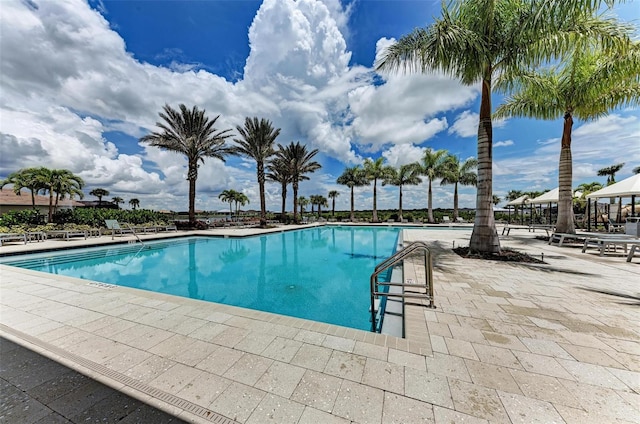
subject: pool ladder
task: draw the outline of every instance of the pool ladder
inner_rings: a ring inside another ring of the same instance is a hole
[[[370,304],[371,320],[371,332],[378,332],[378,308],[375,302],[382,297],[386,298],[417,299],[429,301],[428,308],[435,308],[434,297],[432,267],[432,256],[427,244],[421,241],[414,241],[388,258],[376,266],[370,278],[371,306]],[[417,251],[423,251],[424,264],[426,280],[424,286],[414,283],[408,283],[404,278],[404,270],[403,270],[401,283],[387,282],[378,282],[378,275],[402,262]],[[381,287],[402,287],[402,292],[381,291]],[[408,287],[415,289],[424,287],[425,293],[420,293],[413,290],[409,291],[404,290]],[[380,315],[380,320],[382,319],[382,315]]]

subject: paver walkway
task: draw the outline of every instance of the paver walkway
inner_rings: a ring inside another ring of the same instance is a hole
[[[411,319],[422,320],[429,341],[419,343],[254,311],[16,269],[1,266],[0,333],[185,420],[194,422],[287,423],[521,423],[640,423],[640,316],[639,301],[640,267],[637,262],[627,263],[622,256],[606,257],[580,253],[578,249],[553,247],[528,235],[508,236],[501,244],[543,256],[547,264],[535,265],[480,261],[459,258],[450,247],[468,244],[470,230],[406,230],[404,240],[423,239],[433,247],[437,310],[424,309]]]

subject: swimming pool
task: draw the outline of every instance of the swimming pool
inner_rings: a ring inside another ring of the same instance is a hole
[[[1,258],[0,263],[45,272],[231,305],[254,309],[366,330],[370,329],[369,298],[369,277],[375,265],[394,253],[400,229],[391,227],[320,227],[244,238],[192,237],[134,244],[70,250]]]

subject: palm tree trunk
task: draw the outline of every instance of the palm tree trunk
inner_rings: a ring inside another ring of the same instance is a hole
[[[188,165],[188,172],[187,179],[189,182],[189,227],[195,227],[195,202],[196,190],[197,168],[197,161],[190,159]]]
[[[482,84],[480,115],[478,134],[478,171],[475,222],[469,245],[471,252],[500,253],[500,244],[498,234],[496,229],[492,207],[492,134],[491,107],[491,69],[486,69]]]
[[[53,222],[53,190],[51,187],[49,190],[49,202],[48,221],[49,223]]]
[[[429,178],[428,185],[428,219],[429,223],[434,223],[435,221],[433,216],[432,199],[432,182],[431,178]]]
[[[354,218],[354,188],[355,187],[351,186],[350,201],[351,206],[350,213],[350,221],[353,222]]]
[[[572,164],[571,141],[571,136],[573,120],[571,112],[567,112],[564,117],[564,122],[559,163],[559,189],[558,216],[556,224],[556,232],[575,234],[575,228],[573,216],[572,199]]]
[[[283,182],[282,187],[282,202],[281,221],[283,222],[285,221],[286,211],[286,206],[287,188],[287,184]]]
[[[457,221],[458,217],[458,183],[455,183],[454,186],[454,205],[453,218],[454,222]]]
[[[336,216],[335,215],[335,196],[332,200],[332,217]]]
[[[265,228],[267,224],[266,213],[265,185],[264,163],[258,161],[257,166],[257,177],[259,185],[261,214],[260,217],[260,227]]]
[[[399,218],[398,216],[399,222],[401,222],[403,221],[402,202],[403,193],[402,192],[402,185],[400,185],[399,188]]]
[[[298,183],[295,179],[292,183],[293,195],[293,219],[294,223],[298,224],[299,222],[297,213],[298,199]],[[302,212],[299,213],[302,214]]]
[[[34,189],[30,189],[31,193],[32,207],[34,209],[36,208],[35,203],[35,194]]]
[[[372,222],[376,223],[378,222],[377,209],[377,179],[374,179],[373,192],[373,205]]]

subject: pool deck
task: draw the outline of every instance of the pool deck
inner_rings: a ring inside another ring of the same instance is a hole
[[[459,258],[450,247],[467,245],[472,229],[451,231],[447,227],[425,231],[405,229],[405,241],[424,240],[433,248],[436,310],[413,306],[405,312],[415,335],[407,340],[256,311],[14,268],[0,265],[0,335],[137,399],[189,422],[204,423],[460,423],[640,423],[640,260],[626,262],[624,256],[581,253],[579,248],[550,246],[535,237],[538,233],[516,234],[501,238],[501,245],[544,257],[546,264],[519,264]],[[92,239],[5,245],[0,252],[66,247],[99,241]],[[250,235],[255,229],[225,229],[198,233],[225,235]],[[405,278],[418,278],[425,270],[409,264]],[[111,242],[109,237],[100,237],[99,242]]]

